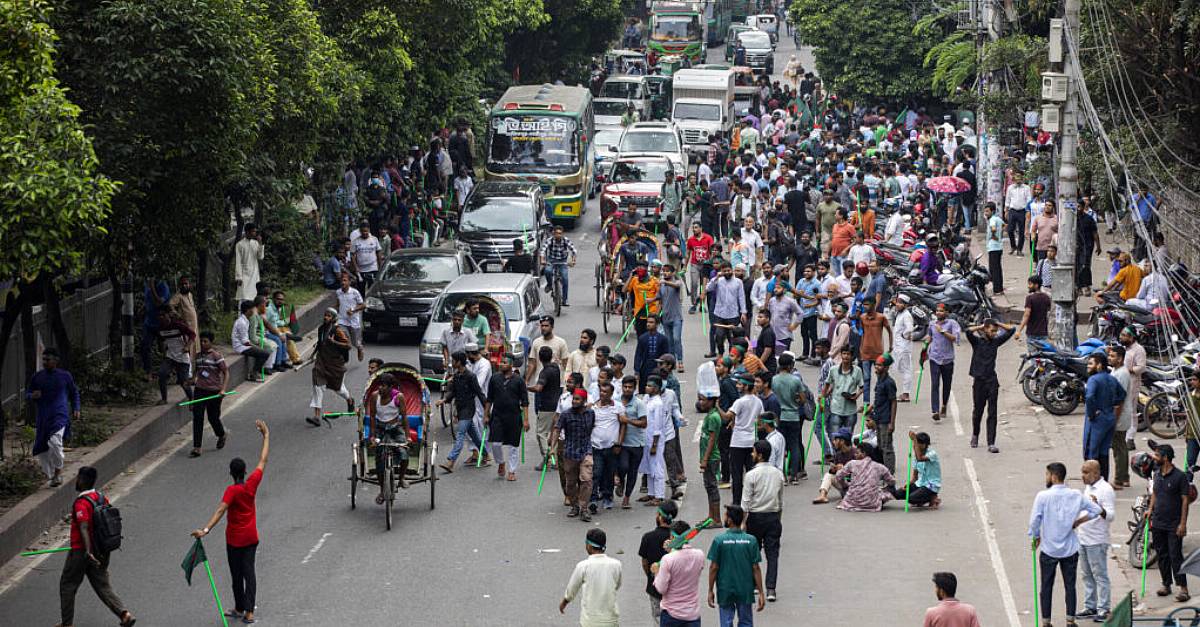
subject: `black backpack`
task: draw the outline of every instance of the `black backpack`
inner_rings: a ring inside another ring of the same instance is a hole
[[[104,555],[120,548],[122,540],[122,521],[120,510],[105,501],[100,493],[96,490],[94,499],[91,495],[79,496],[76,502],[80,499],[88,501],[93,509],[91,524],[94,551]]]
[[[862,336],[853,323],[848,320],[844,320],[841,324],[846,324],[848,327],[848,345],[855,360],[859,360],[860,351]]]

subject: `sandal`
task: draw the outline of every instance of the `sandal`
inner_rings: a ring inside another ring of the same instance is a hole
[[[194,449],[189,453],[188,457],[191,458],[195,458],[201,456],[201,451],[198,449]]]
[[[506,481],[513,482],[517,480],[516,474],[512,472],[508,472],[506,477]]]
[[[122,627],[132,627],[136,624],[136,619],[134,615],[130,612],[127,609],[124,613],[124,617],[119,624]]]
[[[316,427],[320,427],[320,421],[314,417],[310,416],[305,418],[305,422],[306,422],[312,426]]]
[[[1171,594],[1171,589],[1168,587],[1162,587],[1156,591],[1156,595],[1162,597],[1167,596]]]
[[[236,610],[231,609],[226,611],[224,615],[230,618],[240,618],[243,616],[243,612]]]
[[[385,501],[383,495],[377,495],[375,501],[377,505],[383,505]]]
[[[439,467],[446,473],[451,473],[454,471],[453,470],[452,466],[448,465],[448,463],[442,463],[444,464],[439,464]]]
[[[1175,600],[1182,603],[1190,600],[1190,595],[1186,592],[1180,592],[1175,596]]]

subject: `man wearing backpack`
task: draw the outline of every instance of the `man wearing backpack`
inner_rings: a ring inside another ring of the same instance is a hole
[[[119,510],[110,506],[108,499],[96,490],[97,472],[94,467],[84,466],[79,468],[75,484],[79,493],[73,505],[70,521],[70,550],[66,558],[60,580],[60,603],[62,620],[58,627],[72,627],[74,617],[74,604],[76,593],[85,576],[100,599],[118,618],[122,627],[131,627],[137,621],[113,590],[109,581],[108,568],[110,552],[120,547],[121,523]]]

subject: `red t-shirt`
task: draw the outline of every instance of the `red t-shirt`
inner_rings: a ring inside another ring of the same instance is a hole
[[[689,253],[689,264],[698,265],[707,260],[711,254],[711,249],[714,243],[713,237],[706,233],[702,233],[699,237],[694,236],[687,238],[687,245]]]
[[[86,522],[90,524],[93,517],[94,507],[92,499],[98,494],[95,490],[90,490],[80,494],[76,499],[73,505],[73,514],[70,525],[70,548],[82,550],[86,548],[83,542],[80,524]],[[102,503],[108,503],[108,499],[102,495],[98,495]]]
[[[228,486],[221,501],[227,505],[226,541],[228,546],[237,548],[255,544],[259,541],[256,522],[255,496],[263,475],[261,470],[255,469],[246,479],[243,484],[236,484]]]

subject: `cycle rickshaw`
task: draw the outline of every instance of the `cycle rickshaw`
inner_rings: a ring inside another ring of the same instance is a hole
[[[628,279],[629,268],[621,268],[618,260],[620,240],[614,242],[610,239],[603,238],[600,247],[601,260],[596,269],[597,276],[596,291],[598,305],[601,309],[603,330],[607,334],[609,316],[620,316],[622,321],[618,331],[625,329],[632,319],[632,314],[625,305],[627,297],[625,289]],[[637,240],[641,246],[637,259],[639,263],[650,263],[659,258],[659,243],[658,238],[642,228],[638,233]]]
[[[488,322],[490,333],[483,338],[477,338],[477,343],[480,347],[483,357],[492,363],[493,372],[498,369],[508,352],[508,341],[507,337],[508,321],[500,304],[493,297],[483,294],[476,294],[471,297],[479,303],[479,315],[483,316]],[[450,403],[439,408],[440,418],[444,428],[450,426],[450,419],[453,409]],[[448,386],[444,383],[441,387],[443,400]],[[446,374],[447,382],[453,372],[447,368]]]
[[[396,491],[400,484],[398,456],[394,451],[400,447],[407,447],[409,461],[405,479],[410,487],[423,483],[429,486],[430,510],[434,509],[436,480],[435,464],[438,446],[429,433],[431,413],[429,392],[417,369],[403,363],[385,363],[371,377],[361,406],[363,413],[357,416],[357,437],[352,445],[351,495],[351,509],[355,509],[358,483],[381,486],[386,528],[391,529]],[[365,415],[367,401],[379,386],[379,377],[390,373],[395,379],[400,393],[404,395],[405,405],[401,419],[405,421],[408,439],[407,444],[384,442],[371,444],[371,417]],[[375,457],[382,454],[387,458],[382,466],[382,476],[377,472]]]

